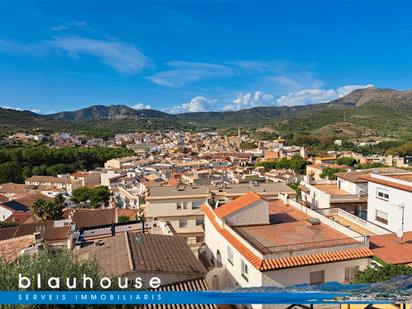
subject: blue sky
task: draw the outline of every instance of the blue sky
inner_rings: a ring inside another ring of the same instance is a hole
[[[28,1],[0,2],[0,106],[49,113],[65,110],[73,110],[96,104],[123,104],[138,108],[148,107],[174,113],[190,111],[223,110],[234,110],[261,105],[294,105],[324,102],[340,97],[358,87],[373,86],[400,89],[412,89],[412,17],[412,2],[376,1],[325,1],[321,2],[239,1],[89,1],[56,1]]]

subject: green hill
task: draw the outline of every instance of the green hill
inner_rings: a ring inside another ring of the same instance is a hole
[[[37,130],[69,130],[74,132],[106,134],[137,130],[156,130],[177,129],[192,130],[223,128],[233,129],[239,127],[255,130],[264,127],[281,134],[290,133],[328,133],[357,136],[361,135],[400,134],[410,131],[410,123],[412,123],[412,91],[399,91],[387,89],[370,88],[356,90],[344,97],[327,103],[298,106],[263,106],[237,111],[185,113],[174,115],[159,111],[146,109],[138,110],[122,105],[115,105],[107,106],[97,105],[75,111],[59,113],[45,116],[25,111],[17,111],[5,109],[0,109],[0,124],[2,131]]]

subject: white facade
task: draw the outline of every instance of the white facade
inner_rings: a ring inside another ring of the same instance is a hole
[[[0,222],[4,221],[6,219],[14,213],[8,208],[2,205],[0,205]]]
[[[339,251],[354,248],[350,246],[345,246],[323,249],[309,249],[306,254],[301,252],[293,253],[287,252],[279,254],[263,254],[253,246],[230,226],[225,223],[227,217],[220,219],[215,215],[213,223],[207,214],[205,217],[205,239],[206,249],[204,252],[206,258],[214,267],[207,276],[207,280],[212,289],[222,289],[232,287],[252,287],[271,286],[282,287],[291,286],[299,284],[311,284],[323,282],[333,282],[331,281],[343,282],[351,280],[355,272],[366,268],[369,264],[369,257],[319,264],[297,267],[292,267],[275,270],[261,271],[246,258],[252,254],[262,261],[269,259],[294,255],[296,254],[301,255],[318,253],[322,252]],[[350,237],[358,238],[358,234],[316,213],[309,209],[304,210],[312,217],[320,219],[322,223],[334,228]],[[227,238],[227,232],[244,246],[242,250],[240,246],[233,246],[234,241]],[[289,200],[285,200],[290,207],[299,209],[300,205]],[[368,241],[357,244],[357,248],[368,248]],[[264,305],[253,305],[254,308],[269,308]],[[273,237],[281,237],[281,235],[273,235]],[[260,209],[264,209],[263,205],[260,205]],[[244,253],[247,249],[250,253]],[[252,205],[252,209],[257,208]],[[222,229],[226,232],[222,233]],[[314,280],[322,280],[318,282]]]
[[[373,182],[373,178],[378,182],[387,181],[412,188],[412,182],[401,180],[388,176],[371,174],[368,191],[368,202],[367,217],[368,221],[372,222],[395,233],[402,231],[402,216],[403,218],[403,232],[412,231],[412,191],[403,190],[392,186]]]

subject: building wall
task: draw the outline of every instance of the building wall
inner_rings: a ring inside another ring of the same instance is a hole
[[[245,287],[252,287],[261,286],[262,282],[262,277],[260,271],[256,270],[253,265],[248,262],[214,227],[211,223],[207,217],[205,217],[205,241],[207,248],[207,257],[209,261],[213,260],[217,260],[218,250],[220,253],[222,263],[231,276],[240,286]],[[241,259],[245,262],[248,267],[248,281],[244,280],[246,279],[241,276]],[[228,252],[227,248],[229,245],[232,249],[233,253],[233,266],[228,260]]]
[[[402,208],[398,205],[404,205],[404,231],[412,231],[412,193],[387,186],[370,182],[369,181],[368,196],[368,200],[367,219],[370,221],[395,233],[402,228]],[[376,220],[376,211],[378,210],[388,214],[388,223],[386,224]],[[389,197],[388,201],[377,197],[377,189],[379,188],[388,191]]]
[[[0,222],[4,221],[6,219],[10,216],[12,215],[12,211],[5,207],[0,206]]]
[[[249,206],[238,211],[232,215],[225,217],[232,225],[239,225],[262,224],[269,224],[269,205],[267,201],[261,201],[256,202]]]
[[[312,265],[310,266],[290,268],[273,271],[263,272],[262,284],[264,285],[281,287],[297,285],[298,284],[310,284],[310,273],[317,271],[325,271],[325,282],[331,282],[335,281],[341,283],[345,281],[345,268],[350,267],[359,266],[359,270],[365,269],[369,264],[369,258],[364,258],[362,259],[352,260],[332,263]]]
[[[359,266],[359,269],[365,269],[369,264],[369,258],[322,264],[271,271],[265,272],[261,272],[252,265],[218,232],[206,216],[205,221],[205,242],[207,246],[207,257],[209,261],[215,260],[215,266],[220,266],[216,264],[218,252],[220,252],[221,262],[230,275],[237,283],[240,287],[249,287],[272,286],[282,287],[300,284],[310,283],[310,273],[316,271],[325,271],[325,282],[329,282],[333,281],[342,282],[345,280],[345,267]],[[241,260],[247,264],[248,268],[248,281],[241,274]],[[228,246],[232,247],[233,255],[233,264],[228,261]]]
[[[345,191],[346,191],[350,194],[359,194],[362,192],[360,191],[367,192],[368,186],[368,184],[366,183],[353,183],[342,179],[338,179],[338,188],[340,182],[340,188]]]

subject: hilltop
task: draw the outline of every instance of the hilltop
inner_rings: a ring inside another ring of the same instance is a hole
[[[298,106],[263,106],[237,111],[201,112],[179,114],[175,115],[160,111],[147,109],[138,110],[124,105],[113,105],[109,106],[97,105],[74,111],[69,111],[48,115],[41,115],[26,111],[18,111],[6,109],[0,109],[0,124],[2,131],[43,129],[93,132],[102,131],[108,134],[136,130],[153,130],[176,129],[194,130],[224,128],[236,128],[240,126],[247,129],[269,128],[274,132],[283,133],[328,133],[350,135],[396,134],[410,130],[410,123],[412,123],[412,91],[400,91],[388,89],[368,88],[356,90],[345,96],[332,102]]]

